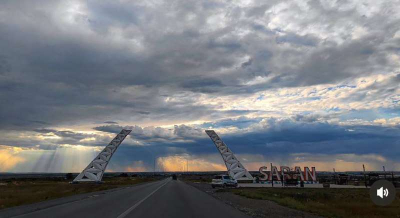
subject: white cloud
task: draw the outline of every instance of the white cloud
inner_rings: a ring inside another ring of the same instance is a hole
[[[63,2],[40,0],[35,2],[1,1],[0,7],[0,102],[7,102],[0,109],[0,144],[52,152],[63,148],[100,146],[108,142],[122,126],[133,127],[133,138],[126,139],[132,149],[150,149],[154,146],[165,146],[167,152],[186,152],[181,144],[198,142],[204,139],[203,125],[216,129],[222,134],[232,135],[240,132],[257,134],[257,131],[290,129],[306,123],[330,124],[329,130],[342,127],[355,134],[362,130],[356,127],[387,128],[394,132],[399,125],[400,89],[399,35],[400,5],[397,1],[301,1],[194,1],[73,1]],[[104,125],[104,121],[112,121],[115,125]],[[102,131],[90,131],[93,127]]]

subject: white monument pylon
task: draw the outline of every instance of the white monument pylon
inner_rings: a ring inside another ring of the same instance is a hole
[[[214,130],[205,130],[208,136],[209,136],[216,146],[222,157],[227,168],[229,176],[237,180],[253,180],[253,178],[251,175],[235,156],[233,153],[221,139],[215,132]]]
[[[119,146],[126,137],[132,130],[127,130],[123,129],[98,155],[73,181],[73,183],[84,182],[101,182],[104,172],[112,156],[115,152]]]

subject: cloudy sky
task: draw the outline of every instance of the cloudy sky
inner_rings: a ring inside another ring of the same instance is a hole
[[[186,169],[200,171],[225,169],[219,154],[204,130],[213,128],[229,146],[248,169],[257,170],[261,165],[316,166],[318,170],[361,170],[364,163],[368,170],[380,170],[384,164],[387,170],[400,170],[400,0],[370,1],[333,0],[263,1],[242,0],[238,1],[176,1],[146,0],[142,1],[108,0],[103,1],[1,0],[0,7],[0,172],[80,172],[122,128],[131,128],[132,132],[119,148],[108,167],[108,171],[152,171],[155,160],[157,170],[172,171]]]

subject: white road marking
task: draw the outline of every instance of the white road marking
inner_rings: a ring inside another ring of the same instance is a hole
[[[148,195],[144,198],[131,207],[123,213],[116,218],[123,218],[125,217],[132,211],[142,203],[148,198],[156,192],[170,181],[170,179],[167,179],[169,180],[155,190]]]

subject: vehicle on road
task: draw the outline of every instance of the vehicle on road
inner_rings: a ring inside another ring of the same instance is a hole
[[[238,184],[237,180],[234,179],[228,175],[216,175],[212,180],[212,184],[211,182],[212,188],[219,187],[224,187],[222,188],[229,187],[237,187],[238,185]]]
[[[177,180],[177,175],[175,174],[173,174],[172,177],[173,180]]]

